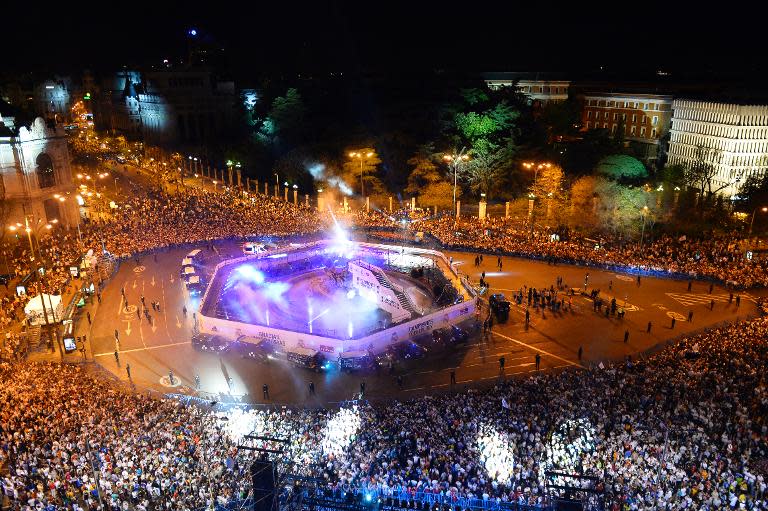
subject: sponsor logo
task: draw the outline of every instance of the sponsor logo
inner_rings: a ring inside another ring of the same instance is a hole
[[[320,345],[319,346],[319,351],[323,352],[324,353],[332,353],[335,351],[333,347],[332,346]]]
[[[409,335],[413,336],[421,334],[432,329],[433,321],[432,319],[428,319],[430,320],[423,321],[414,325],[409,328]]]

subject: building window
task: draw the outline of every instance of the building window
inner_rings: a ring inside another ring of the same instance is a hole
[[[590,123],[588,120],[586,123],[586,129],[589,130],[590,128]]]
[[[611,129],[611,133],[614,134],[615,134],[617,125],[616,124],[612,124]]]
[[[618,113],[614,113],[613,115],[613,119],[615,122],[618,118]]]
[[[56,185],[55,174],[53,163],[49,155],[45,153],[40,153],[36,159],[36,172],[38,181],[38,185],[40,189],[52,187]]]
[[[658,116],[653,116],[652,119],[652,125],[657,125],[658,121]]]
[[[655,104],[652,103],[651,102],[649,106],[650,110],[655,110]]]
[[[648,110],[648,103],[643,103],[643,110]]]
[[[656,138],[657,134],[657,132],[655,128],[653,128],[651,133],[651,137],[654,138]]]
[[[608,127],[607,123],[604,123],[603,125],[603,129],[607,129],[607,125]]]
[[[645,137],[646,135],[646,129],[645,127],[641,127],[640,133],[641,137]]]
[[[634,113],[632,116],[632,123],[636,123],[637,117],[636,113],[635,115]]]
[[[592,118],[592,111],[588,111],[587,114],[587,118],[590,119]]]
[[[637,127],[633,126],[631,128],[631,136],[636,136],[636,128]]]
[[[606,111],[604,114],[604,119],[608,119],[609,117],[609,113]]]
[[[626,121],[626,113],[622,113],[622,120],[625,121]]]

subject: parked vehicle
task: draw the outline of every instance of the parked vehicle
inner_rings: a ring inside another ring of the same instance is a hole
[[[316,372],[320,372],[323,368],[324,357],[316,350],[308,348],[294,347],[289,349],[286,353],[287,360],[292,364],[297,367],[314,370]]]
[[[433,343],[437,345],[446,346],[450,346],[458,344],[465,344],[469,338],[469,334],[462,329],[454,325],[453,326],[437,329],[433,331]]]
[[[192,336],[191,341],[193,348],[199,351],[217,353],[223,353],[228,351],[229,343],[224,337],[203,333],[197,333]]]
[[[347,372],[373,370],[378,367],[376,360],[369,351],[352,351],[341,353],[338,359],[340,370]]]
[[[187,290],[190,296],[201,296],[205,289],[205,285],[200,276],[195,274],[191,274],[186,277],[184,281]]]
[[[397,361],[415,360],[420,359],[427,355],[429,349],[412,341],[404,341],[388,346],[386,350],[375,357],[380,366],[386,366]]]
[[[489,306],[491,311],[496,315],[497,319],[501,322],[506,321],[509,315],[511,305],[504,295],[500,293],[492,294],[489,298]]]
[[[242,245],[242,250],[245,255],[252,254],[256,254],[261,253],[266,251],[266,247],[263,243],[251,242],[247,242]]]
[[[274,344],[264,339],[247,336],[241,336],[236,340],[231,342],[229,348],[229,352],[237,354],[244,358],[248,358],[253,360],[264,361],[275,359],[275,355],[277,350]]]

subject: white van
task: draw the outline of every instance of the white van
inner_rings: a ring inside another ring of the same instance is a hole
[[[243,253],[247,255],[254,254],[262,253],[266,251],[266,246],[262,243],[251,242],[247,242],[242,245],[242,249]]]

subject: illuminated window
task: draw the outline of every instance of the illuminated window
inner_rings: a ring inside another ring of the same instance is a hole
[[[658,116],[653,116],[652,121],[652,125],[657,125],[658,121]]]
[[[55,174],[52,160],[51,160],[50,156],[45,153],[40,153],[36,159],[36,171],[39,188],[48,188],[56,185]]]

